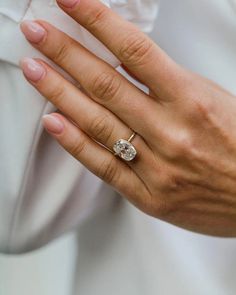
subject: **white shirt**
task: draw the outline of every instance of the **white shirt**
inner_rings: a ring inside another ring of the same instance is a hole
[[[0,153],[2,157],[0,163],[0,251],[15,253],[23,252],[43,246],[57,236],[63,236],[40,250],[17,257],[3,255],[0,259],[0,294],[8,295],[23,294],[90,295],[94,294],[131,295],[173,295],[233,295],[236,291],[236,277],[235,262],[236,240],[210,237],[186,231],[144,215],[117,195],[67,154],[43,131],[39,121],[43,113],[53,111],[53,107],[25,82],[16,65],[16,58],[12,52],[15,39],[17,47],[24,43],[22,55],[28,50],[30,55],[37,54],[28,46],[19,33],[13,33],[10,40],[7,33],[17,25],[9,25],[5,17],[0,27],[0,41],[9,40],[11,45],[0,49],[3,61],[0,65],[1,106],[0,111]],[[160,3],[159,14],[153,35],[157,43],[179,63],[212,79],[236,94],[236,41],[236,15],[231,4],[225,0],[165,0]],[[44,12],[41,1],[33,1],[33,6],[40,2],[37,10],[40,17],[47,18],[57,25],[61,26],[61,18],[65,19],[65,26],[68,20],[55,6],[50,6],[54,14]],[[129,1],[130,5],[121,3],[113,6],[125,15],[124,11],[136,12],[137,2]],[[141,18],[140,24],[146,22],[152,14],[143,8],[139,12],[146,11],[129,19],[134,21]],[[110,63],[116,65],[116,60],[106,54]],[[72,228],[76,229],[75,233],[62,235]],[[67,27],[62,27],[72,34],[70,23]],[[8,27],[4,34],[2,29],[4,24]],[[98,44],[92,49],[97,50]]]

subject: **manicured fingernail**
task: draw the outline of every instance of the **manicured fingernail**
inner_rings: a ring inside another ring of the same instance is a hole
[[[44,115],[42,118],[42,122],[44,127],[49,133],[60,134],[62,133],[64,129],[64,125],[62,121],[56,116],[58,115],[50,114],[48,115]]]
[[[33,82],[37,82],[38,81],[43,77],[46,72],[45,68],[38,62],[35,60],[31,58],[24,58],[20,61],[20,65],[23,71],[23,72],[27,79]]]
[[[26,20],[21,23],[21,29],[27,40],[33,43],[39,43],[44,37],[46,33],[46,31],[42,26],[37,23],[33,21]]]
[[[57,2],[61,5],[65,6],[67,8],[72,8],[77,4],[79,3],[79,0],[57,0]]]

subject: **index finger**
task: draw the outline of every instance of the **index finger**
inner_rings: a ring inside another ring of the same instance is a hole
[[[80,24],[84,27],[98,39],[108,48],[113,52],[116,56],[129,70],[133,74],[142,82],[147,86],[155,93],[166,92],[165,89],[173,89],[173,87],[168,87],[169,82],[176,82],[181,75],[176,75],[180,68],[172,59],[167,56],[164,51],[153,42],[148,36],[143,33],[135,26],[131,23],[123,19],[113,11],[97,0],[57,0],[57,1],[61,8]]]

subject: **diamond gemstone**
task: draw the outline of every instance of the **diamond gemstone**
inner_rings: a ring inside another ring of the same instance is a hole
[[[113,149],[117,155],[118,155],[123,159],[127,161],[130,161],[134,159],[137,153],[135,148],[134,147],[129,141],[122,139],[120,139],[114,144]]]

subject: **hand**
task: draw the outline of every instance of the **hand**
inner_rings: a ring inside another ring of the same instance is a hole
[[[71,154],[99,177],[111,185],[135,205],[146,213],[189,230],[212,235],[225,236],[236,236],[236,105],[234,96],[212,82],[180,67],[153,42],[130,23],[125,21],[97,0],[82,0],[77,4],[71,0],[69,6],[58,4],[65,12],[107,46],[128,70],[133,75],[150,89],[149,95],[138,89],[110,66],[66,35],[44,21],[24,22],[21,27],[26,37],[32,45],[70,74],[85,90],[85,94],[41,60],[24,59],[21,63],[26,78],[37,90],[57,107],[64,115],[55,113],[44,117],[43,122],[49,133]],[[128,139],[133,129],[137,134],[132,142],[138,153],[133,161],[125,162],[110,152],[119,138]]]

